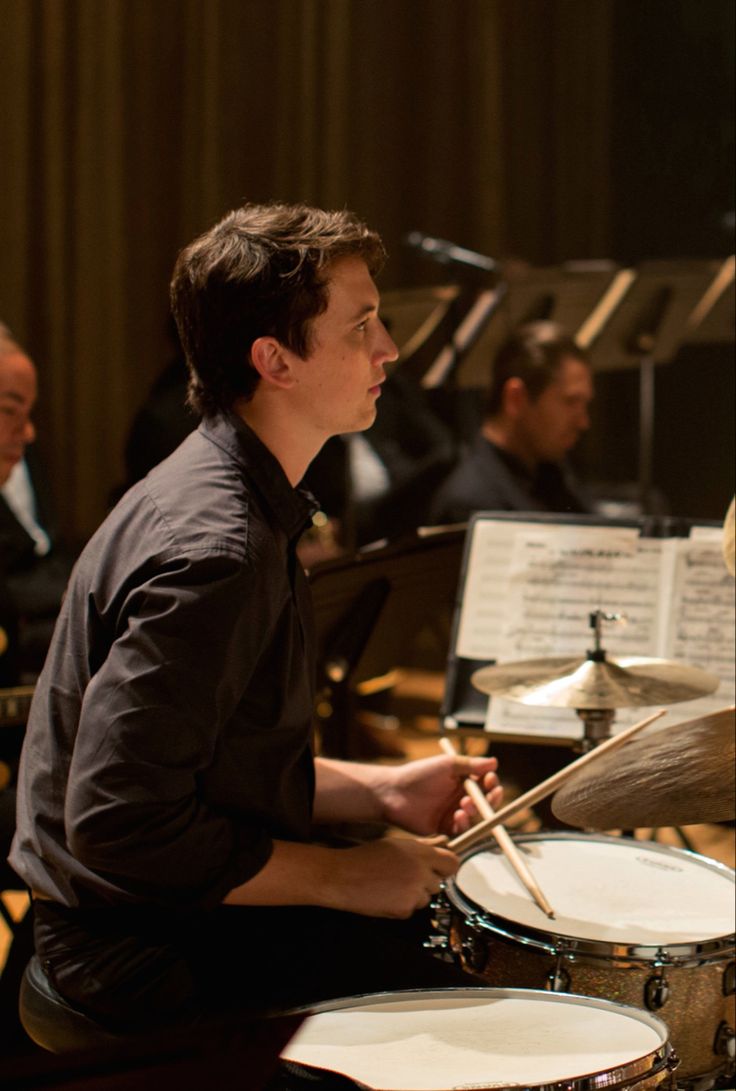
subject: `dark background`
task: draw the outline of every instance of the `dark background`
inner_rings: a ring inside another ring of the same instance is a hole
[[[416,229],[509,262],[543,267],[602,257],[627,266],[655,260],[718,262],[733,253],[733,2],[729,0],[160,0],[0,0],[5,75],[0,103],[0,316],[27,346],[41,370],[40,445],[49,462],[67,531],[83,537],[97,525],[122,474],[122,447],[132,416],[172,351],[167,333],[167,284],[177,250],[244,199],[282,199],[351,207],[384,235],[391,255],[380,286],[392,290],[449,283],[455,274],[408,249],[404,234]],[[689,344],[657,371],[655,481],[677,514],[720,519],[734,490],[733,289],[706,337]],[[637,469],[637,380],[635,370],[599,360],[595,434],[582,452],[583,465],[598,478],[627,481]]]

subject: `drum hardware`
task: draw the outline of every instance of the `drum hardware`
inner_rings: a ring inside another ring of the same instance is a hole
[[[423,944],[423,948],[429,950],[434,954],[438,954],[438,957],[450,952],[449,936],[440,934],[431,934]]]
[[[668,1001],[670,994],[670,985],[663,973],[660,969],[659,973],[650,977],[645,984],[644,997],[645,1004],[648,1010],[654,1011],[658,1011],[662,1009]]]
[[[724,971],[722,983],[722,988],[724,996],[729,996],[736,993],[736,962],[732,961],[726,967]]]
[[[430,934],[423,944],[423,948],[430,951],[443,961],[451,962],[453,958],[449,939],[450,919],[449,905],[440,892],[430,903],[431,924],[437,931]]]
[[[576,709],[576,713],[584,724],[583,738],[576,741],[572,748],[576,752],[585,753],[600,742],[610,737],[612,733],[612,727],[615,717],[615,710],[593,709]]]
[[[482,925],[479,918],[474,918],[470,915],[467,922],[468,935],[463,938],[461,946],[464,959],[470,969],[477,973],[481,973],[485,970],[488,956],[487,946],[483,938]]]
[[[563,956],[561,952],[558,956],[556,965],[553,971],[548,974],[545,986],[549,991],[569,993],[571,990],[571,978],[570,974],[566,968],[562,966]]]
[[[727,1057],[731,1061],[736,1060],[736,1031],[728,1024],[724,1021],[720,1025],[717,1031],[714,1046],[715,1055]]]
[[[444,894],[444,884],[442,884],[440,890],[431,900],[429,906],[431,917],[431,922],[434,927],[444,930],[449,926],[450,916],[450,911],[448,902]]]

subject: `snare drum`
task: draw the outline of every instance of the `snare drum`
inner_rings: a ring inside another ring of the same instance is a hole
[[[664,1024],[650,1013],[596,999],[533,991],[482,988],[429,990],[375,994],[325,1003],[315,1007],[282,1053],[282,1059],[308,1068],[348,1077],[362,1087],[384,1091],[449,1091],[460,1088],[487,1089],[533,1087],[551,1091],[593,1091],[598,1088],[673,1088],[677,1061]]]
[[[733,1071],[734,1031],[734,872],[718,862],[665,845],[603,835],[551,833],[515,837],[556,916],[549,920],[524,889],[503,855],[489,845],[467,855],[436,906],[439,934],[432,942],[448,947],[463,967],[492,985],[569,992],[628,1004],[657,1013],[669,1027],[672,1044],[681,1061],[677,1080],[696,1076],[699,1088]]]

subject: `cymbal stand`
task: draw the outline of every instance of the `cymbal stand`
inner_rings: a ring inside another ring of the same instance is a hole
[[[576,713],[583,722],[584,728],[583,738],[576,745],[574,749],[578,752],[586,753],[611,736],[611,727],[615,717],[615,709],[575,709]]]
[[[575,711],[584,724],[584,736],[576,750],[586,753],[598,744],[611,736],[611,727],[615,717],[615,709],[590,709],[582,708]],[[625,622],[625,615],[607,612],[597,608],[589,614],[589,625],[594,634],[594,647],[587,652],[588,659],[597,662],[603,662],[606,658],[606,652],[601,643],[601,627],[603,622]]]

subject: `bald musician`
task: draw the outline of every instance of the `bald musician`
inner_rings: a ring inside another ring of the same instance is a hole
[[[422,951],[428,902],[460,862],[435,835],[462,832],[475,812],[462,780],[475,777],[495,807],[500,797],[495,758],[438,757],[383,767],[313,758],[311,750],[315,650],[309,591],[295,548],[316,504],[299,486],[309,464],[329,436],[365,430],[375,419],[387,363],[398,354],[378,316],[379,297],[374,280],[385,255],[380,238],[351,214],[296,206],[245,206],[229,214],[180,253],[171,284],[172,303],[190,370],[190,399],[203,421],[175,452],[128,491],[87,545],[74,572],[32,707],[20,769],[18,827],[10,861],[32,891],[36,950],[50,982],[60,995],[102,1027],[125,1031],[196,1021],[221,1012],[270,1010],[365,991],[466,982],[468,977]],[[333,838],[336,823],[389,823],[408,834],[342,845]]]
[[[12,657],[13,666],[8,671],[0,658],[0,677],[5,685],[34,680],[42,666],[71,567],[71,558],[57,540],[49,521],[49,507],[37,461],[33,457],[32,447],[37,436],[33,417],[38,394],[36,366],[8,328],[0,322],[0,579],[7,602],[17,623],[17,637],[5,655]]]

